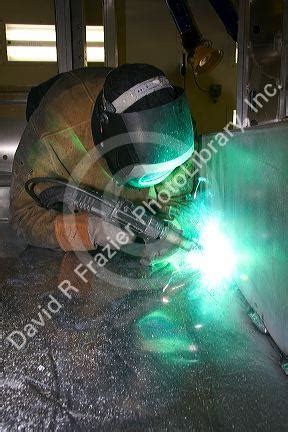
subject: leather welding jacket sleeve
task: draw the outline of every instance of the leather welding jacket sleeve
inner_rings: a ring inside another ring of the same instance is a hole
[[[43,177],[62,178],[68,180],[74,179],[95,188],[104,189],[103,176],[96,162],[94,169],[94,176],[87,177],[87,170],[75,169],[94,146],[91,129],[91,118],[95,101],[102,87],[109,69],[103,68],[99,69],[88,68],[64,74],[52,87],[44,97],[39,106],[30,119],[22,136],[14,158],[10,199],[10,217],[11,223],[18,235],[31,245],[55,249],[74,250],[92,249],[94,245],[90,244],[88,232],[88,214],[68,215],[60,215],[57,211],[42,209],[29,195],[25,189],[25,183],[30,179],[36,177]],[[47,184],[35,187],[37,193],[48,187]]]
[[[113,195],[126,198],[139,204],[148,197],[149,190],[132,190],[125,188],[118,190],[118,186],[111,181],[111,176],[105,160],[96,154],[91,127],[91,119],[96,99],[102,89],[105,78],[110,69],[106,68],[85,68],[63,74],[48,91],[31,117],[23,134],[14,158],[10,199],[10,218],[13,227],[17,232],[28,244],[40,247],[51,248],[60,248],[66,251],[96,249],[90,239],[88,217],[87,213],[72,215],[62,215],[55,211],[42,208],[29,196],[25,189],[25,184],[29,179],[37,177],[45,177],[60,178],[82,184],[96,190],[108,192]],[[35,190],[37,194],[51,185],[37,185]],[[95,227],[95,232],[101,233],[103,227],[99,220],[99,226]]]

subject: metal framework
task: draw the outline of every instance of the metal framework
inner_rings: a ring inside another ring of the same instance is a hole
[[[83,67],[87,64],[86,47],[86,35],[83,8],[83,0],[54,0],[55,4],[55,17],[56,29],[57,49],[58,69],[59,73]]]
[[[248,107],[244,100],[248,95],[249,91],[247,77],[248,79],[249,60],[247,52],[249,41],[250,15],[250,0],[241,0],[239,6],[239,11],[238,54],[238,63],[237,86],[237,113],[239,117],[242,124],[246,127],[248,126],[247,118],[248,112]]]
[[[281,119],[288,118],[288,0],[283,0],[284,2],[283,30],[283,43],[282,50],[281,73],[281,80],[282,90],[280,96],[280,102],[279,111]]]
[[[103,12],[104,34],[104,39],[105,61],[105,66],[114,68],[118,66],[118,56],[117,33],[117,25],[115,4],[115,0],[103,0]]]

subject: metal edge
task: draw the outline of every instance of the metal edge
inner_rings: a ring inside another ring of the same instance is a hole
[[[281,82],[282,88],[280,92],[279,105],[279,120],[281,121],[287,117],[287,113],[288,109],[287,105],[287,101],[288,95],[287,97],[288,87],[287,89],[288,72],[287,67],[288,69],[288,0],[283,0],[283,44],[282,48],[281,71]]]
[[[83,0],[70,0],[71,25],[72,41],[72,61],[73,69],[81,68],[87,66],[86,33],[86,28],[84,16]]]
[[[247,126],[248,108],[247,104],[245,104],[244,99],[247,94],[248,76],[249,60],[247,55],[247,51],[249,40],[250,18],[250,0],[240,0],[239,9],[239,17],[238,40],[238,57],[237,80],[237,113],[239,117],[241,122],[245,127]]]
[[[57,55],[58,69],[59,73],[65,72],[69,71],[73,69],[72,44],[71,26],[70,7],[70,0],[54,0],[55,8],[55,16],[56,38]]]
[[[117,22],[116,15],[115,0],[103,0],[103,13],[104,35],[104,39],[105,61],[105,66],[108,67],[114,68],[118,66],[118,53],[117,30]]]

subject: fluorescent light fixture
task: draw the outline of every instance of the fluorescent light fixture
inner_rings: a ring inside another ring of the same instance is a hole
[[[99,47],[87,46],[87,61],[90,62],[100,62],[100,63],[104,62],[104,58],[105,56],[104,51],[104,47]]]
[[[57,55],[56,46],[22,46],[7,46],[7,55],[8,61],[31,62],[29,61],[36,62],[57,62]]]
[[[103,63],[105,59],[104,46],[104,26],[86,26],[86,41],[87,45],[86,49],[87,53],[87,62],[98,62]]]
[[[37,62],[57,62],[56,37],[55,25],[38,25],[16,24],[6,24],[7,55],[8,61]],[[87,26],[86,29],[87,53],[87,62],[104,62],[104,26]]]
[[[38,25],[10,24],[6,24],[6,37],[7,41],[23,41],[52,42],[56,42],[56,31],[54,25]]]
[[[92,42],[103,42],[104,45],[104,27],[102,26],[86,26],[86,41],[87,43]]]

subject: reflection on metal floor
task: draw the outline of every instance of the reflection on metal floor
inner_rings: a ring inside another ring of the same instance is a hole
[[[83,282],[73,271],[82,257],[28,247],[15,261],[11,258],[2,258],[2,268],[6,269],[1,283],[5,300],[4,319],[4,334],[6,338],[15,329],[23,334],[13,337],[20,344],[26,341],[25,347],[18,350],[5,340],[5,372],[2,386],[4,397],[4,429],[11,430],[125,430],[266,431],[285,431],[288,423],[287,379],[279,366],[279,353],[272,345],[268,336],[261,334],[253,325],[247,315],[247,309],[234,287],[229,287],[224,296],[199,291],[193,278],[186,288],[167,298],[163,298],[162,288],[165,283],[166,274],[150,279],[142,275],[141,281],[146,280],[151,289],[132,291],[86,274],[88,282]],[[138,267],[136,262],[118,254],[109,265],[110,271],[116,273],[125,266],[128,275],[136,275]],[[70,292],[71,300],[59,290],[58,285],[66,279],[79,290]],[[56,300],[51,306],[55,313],[48,313],[49,294]]]

